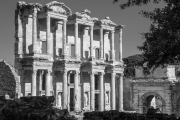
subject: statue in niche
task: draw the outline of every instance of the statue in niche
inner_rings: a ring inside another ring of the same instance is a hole
[[[85,92],[84,97],[85,106],[89,105],[88,92]]]
[[[109,97],[108,92],[106,92],[105,97],[105,101],[106,105],[109,104]]]
[[[58,92],[57,99],[57,107],[61,109],[62,108],[61,104],[62,106],[62,93],[60,92]]]

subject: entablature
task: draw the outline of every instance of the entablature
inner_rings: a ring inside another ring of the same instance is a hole
[[[75,24],[76,23],[90,26],[94,25],[94,21],[97,20],[98,20],[98,18],[90,17],[89,14],[92,13],[88,10],[86,9],[80,12],[77,12],[72,15],[68,17],[68,24]]]
[[[154,78],[150,79],[151,78],[147,79],[138,79],[130,80],[131,83],[136,86],[169,86],[174,84],[174,82],[172,82],[167,79],[152,79]]]
[[[45,12],[47,13],[41,12],[38,13],[38,17],[39,19],[46,18],[47,18],[48,15],[51,19],[52,18],[60,20],[67,20],[67,16],[65,15],[55,13],[51,12]]]

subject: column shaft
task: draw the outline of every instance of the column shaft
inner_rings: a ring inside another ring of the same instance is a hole
[[[50,16],[48,14],[47,16],[46,23],[47,21],[46,26],[47,26],[46,31],[46,36],[47,42],[46,40],[47,44],[47,54],[51,54],[51,50],[52,52],[51,48],[50,37]]]
[[[63,22],[63,38],[62,42],[63,46],[63,54],[65,58],[66,55],[66,25],[67,21],[65,19]]]
[[[100,90],[99,103],[99,109],[100,111],[104,111],[104,73],[101,73],[100,76]]]
[[[32,96],[36,96],[36,80],[37,74],[37,70],[33,70],[32,73],[32,77],[31,90],[31,94]]]
[[[93,43],[93,26],[94,25],[90,26],[90,54],[91,58],[94,58]]]
[[[51,86],[51,82],[50,84],[51,80],[51,75],[52,71],[48,70],[46,76],[45,89],[45,94],[46,96],[50,96]]]
[[[80,95],[79,90],[79,85],[78,87],[79,83],[79,76],[78,78],[79,74],[79,70],[78,73],[76,70],[76,73],[74,77],[74,111],[78,111],[79,109],[79,103],[78,105],[79,99],[79,93]]]
[[[33,14],[33,22],[32,29],[32,33],[33,37],[32,35],[33,43],[33,53],[37,53],[37,11],[34,7]]]
[[[104,54],[103,45],[103,28],[101,26],[100,31],[100,59],[103,59],[103,55],[104,57],[103,52]]]
[[[67,88],[67,71],[66,70],[62,71],[64,72],[63,75],[63,109],[67,109],[68,108],[68,104],[67,93],[68,95]]]
[[[119,60],[122,61],[122,29],[120,29],[119,36],[119,41],[120,47],[119,56]]]
[[[78,23],[75,23],[75,56],[78,57],[79,57],[78,52],[79,48],[78,50]]]
[[[123,111],[123,73],[122,75],[121,73],[120,77],[119,81],[120,79],[119,84],[119,111]]]
[[[41,96],[40,92],[42,91],[42,79],[43,73],[44,72],[40,71],[39,80],[39,96]]]
[[[94,81],[95,83],[94,78],[94,73],[92,73],[94,72],[90,73],[90,110],[93,111],[95,110],[95,104],[94,106],[95,98],[95,90],[94,92],[95,86],[93,85],[95,85]]]
[[[111,100],[112,100],[111,103],[112,106],[111,107],[112,110],[115,110],[116,108],[116,100],[115,91],[116,93],[115,88],[115,77],[116,73],[111,73],[111,93],[112,91],[111,96],[112,97]]]
[[[114,46],[114,31],[111,31],[111,60],[114,61],[115,59],[115,54],[114,51],[115,53]]]

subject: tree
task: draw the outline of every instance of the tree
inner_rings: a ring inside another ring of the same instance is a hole
[[[135,67],[142,67],[144,63],[144,59],[142,55],[140,54],[135,54],[137,55],[128,56],[130,57],[123,58],[123,61],[126,66],[124,69],[124,76],[129,78],[130,77],[135,77]]]
[[[154,68],[168,64],[173,64],[178,63],[179,60],[180,62],[180,0],[153,0],[153,2],[157,4],[161,1],[165,2],[166,6],[163,8],[155,8],[152,12],[142,11],[141,10],[141,14],[145,17],[148,18],[153,22],[150,26],[149,31],[145,33],[142,33],[143,39],[145,40],[142,46],[138,46],[138,49],[142,51],[143,52],[142,54],[144,57],[148,67],[150,68]],[[150,0],[128,0],[127,2],[120,5],[121,9],[124,9],[135,5],[139,6],[150,3]],[[118,0],[114,0],[114,2],[118,2]]]

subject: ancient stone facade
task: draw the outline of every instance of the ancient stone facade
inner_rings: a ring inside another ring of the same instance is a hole
[[[132,106],[138,113],[146,113],[149,107],[153,106],[152,103],[152,99],[155,98],[155,108],[159,108],[162,113],[166,113],[170,114],[174,113],[178,115],[180,112],[180,108],[179,104],[180,98],[180,82],[176,79],[175,72],[175,66],[171,65],[168,65],[168,66],[164,68],[160,68],[160,67],[156,69],[155,70],[151,75],[145,76],[144,77],[143,70],[141,67],[137,67],[135,70],[135,78],[134,78],[131,80],[132,88],[131,96]]]
[[[82,109],[89,110],[98,110],[103,111],[105,110],[116,109],[116,102],[119,102],[119,110],[123,111],[123,74],[124,66],[122,60],[122,25],[117,25],[111,21],[109,17],[101,20],[91,17],[89,10],[85,10],[72,14],[72,10],[63,3],[54,1],[43,6],[38,3],[32,3],[28,4],[24,2],[18,2],[15,14],[15,26],[16,30],[15,37],[15,67],[18,71],[18,75],[20,76],[21,92],[23,96],[42,96],[40,95],[50,96],[54,95],[56,99],[55,105],[63,109],[67,108],[71,111],[77,111]],[[115,61],[114,37],[115,33],[119,34],[119,43],[120,51],[115,51],[119,53],[119,60]],[[115,79],[116,75],[119,78],[118,93],[115,92]],[[119,96],[119,101],[116,101],[116,96]]]
[[[3,60],[0,60],[0,96],[8,95],[11,98],[19,97],[17,96],[19,95],[21,90],[20,89],[20,81],[19,77],[16,72],[13,66],[11,65],[7,62]]]

